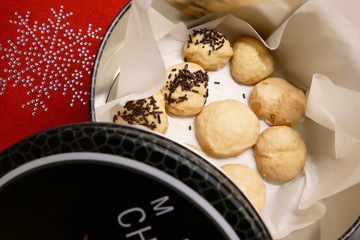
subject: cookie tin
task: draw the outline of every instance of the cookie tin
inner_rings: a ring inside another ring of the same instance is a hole
[[[85,236],[89,239],[105,239],[109,238],[128,239],[271,239],[269,232],[256,211],[240,190],[220,171],[191,150],[152,132],[132,127],[105,123],[84,123],[57,127],[40,133],[20,142],[0,154],[0,222],[3,239],[49,239],[56,235],[58,239],[81,239]]]
[[[20,142],[0,153],[0,219],[1,239],[121,239],[273,239],[258,213],[242,192],[218,169],[200,155],[177,143],[153,132],[129,126],[95,122],[95,96],[105,99],[109,89],[106,84],[96,87],[96,78],[105,47],[108,45],[115,28],[123,28],[124,24],[121,20],[131,7],[131,1],[115,19],[104,37],[95,62],[91,81],[90,114],[92,122],[61,126],[38,133]],[[340,239],[355,239],[359,224],[358,220]]]

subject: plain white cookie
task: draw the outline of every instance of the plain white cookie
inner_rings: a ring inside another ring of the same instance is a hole
[[[282,78],[269,78],[262,81],[255,85],[250,96],[249,105],[259,118],[264,119],[272,125],[283,125],[292,126],[297,124],[305,111],[307,102],[305,94]]]
[[[306,160],[306,147],[303,140],[297,131],[287,126],[275,126],[273,127],[269,127],[260,134],[256,142],[254,149],[254,153],[259,171],[265,177],[271,180],[279,181],[283,182],[288,181],[296,177],[304,167]]]
[[[232,12],[233,10],[243,6],[251,5],[257,2],[261,2],[263,0],[226,0],[216,1],[210,0],[212,1],[206,0],[165,0],[171,4],[181,12],[184,16],[194,18],[199,18],[213,12],[217,12],[221,11],[228,12]],[[289,1],[295,1],[293,0],[286,0]]]
[[[113,117],[113,122],[117,123],[133,125],[140,125],[152,130],[156,131],[160,133],[166,133],[169,125],[167,114],[165,110],[165,106],[164,97],[160,91],[149,98],[131,101],[126,102],[125,106],[118,111]]]
[[[232,59],[230,62],[231,70],[231,74],[235,81],[242,84],[251,85],[255,84],[264,79],[268,77],[273,73],[274,69],[274,60],[272,56],[268,51],[266,47],[259,41],[255,39],[248,37],[242,37],[236,41],[233,45],[233,51],[234,51]]]
[[[193,33],[189,35],[188,39],[185,43],[183,50],[183,54],[187,61],[196,63],[203,67],[206,70],[210,71],[214,71],[219,69],[225,66],[230,60],[233,54],[233,50],[231,45],[224,35],[220,33],[214,29],[201,29],[199,30],[193,30]]]
[[[260,124],[258,119],[251,109],[244,104],[235,100],[230,99],[226,100],[212,102],[197,115],[195,121],[195,130],[198,141],[204,150],[218,157],[230,157],[239,155],[246,150],[252,147],[255,143],[260,130]]]
[[[200,112],[203,108],[208,95],[208,74],[200,65],[193,63],[188,62],[184,62],[171,67],[166,70],[166,76],[165,84],[161,90],[165,98],[165,104],[166,110],[174,114],[182,116],[194,116]]]
[[[229,176],[234,182],[244,193],[254,205],[258,210],[260,212],[262,212],[265,206],[266,198],[266,188],[265,184],[263,180],[257,172],[251,168],[243,164],[228,164],[221,167]]]
[[[205,157],[209,157],[201,150],[203,149],[198,148],[198,147],[191,144],[187,144],[186,142],[187,147],[188,146],[192,149],[201,154]]]

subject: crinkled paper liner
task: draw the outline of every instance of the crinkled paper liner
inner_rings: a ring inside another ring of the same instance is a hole
[[[359,80],[354,77],[360,75],[360,68],[355,54],[360,53],[360,48],[353,44],[354,38],[359,39],[349,21],[334,4],[324,4],[320,1],[309,1],[300,7],[266,39],[262,38],[250,24],[230,14],[195,27],[215,28],[226,36],[232,42],[242,36],[251,36],[263,42],[274,57],[276,70],[272,76],[284,78],[307,93],[308,99],[306,114],[300,123],[292,128],[297,130],[306,142],[308,154],[305,169],[294,179],[285,183],[273,183],[265,180],[267,192],[266,206],[261,216],[275,239],[282,238],[294,231],[310,225],[324,216],[326,209],[319,201],[360,182],[360,126],[358,122],[360,118],[360,89]],[[156,93],[162,87],[165,77],[165,69],[183,61],[182,50],[188,34],[192,31],[181,22],[173,23],[151,8],[151,1],[133,0],[130,12],[122,57],[120,74],[113,88],[116,99],[96,107],[96,121],[112,121],[113,114],[128,100],[144,98]],[[209,72],[209,96],[206,104],[216,100],[235,99],[247,104],[253,87],[239,84],[232,79],[229,64],[220,70]],[[189,144],[200,147],[195,137],[193,117],[178,117],[169,115],[169,128],[166,134],[169,138],[184,144]],[[211,162],[218,167],[231,163],[243,163],[256,170],[256,162],[251,148],[239,156],[222,160],[206,157]],[[261,119],[261,132],[269,126]]]

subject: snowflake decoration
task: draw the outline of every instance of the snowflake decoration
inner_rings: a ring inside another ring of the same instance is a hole
[[[87,104],[86,99],[89,92],[82,90],[84,85],[82,81],[85,73],[90,75],[95,55],[91,55],[88,49],[92,44],[90,38],[102,40],[102,38],[97,35],[101,28],[93,30],[90,23],[86,33],[81,28],[77,31],[70,28],[70,23],[65,20],[74,14],[72,12],[64,13],[64,7],[60,6],[59,12],[51,8],[52,18],[48,18],[48,22],[40,23],[34,20],[30,25],[30,10],[24,17],[15,11],[16,20],[11,20],[9,22],[18,26],[16,40],[8,40],[5,45],[0,44],[0,59],[7,62],[8,64],[0,75],[0,97],[5,94],[7,87],[24,87],[30,100],[22,105],[24,109],[30,107],[32,108],[32,115],[36,115],[36,112],[40,109],[48,112],[47,100],[51,98],[52,93],[60,91],[62,95],[71,95],[69,104],[72,108],[76,103]]]

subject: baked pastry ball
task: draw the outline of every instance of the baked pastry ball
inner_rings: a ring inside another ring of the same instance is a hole
[[[204,28],[206,29],[194,30],[189,36],[184,46],[183,50],[183,54],[187,61],[196,63],[203,67],[206,70],[210,71],[214,71],[219,69],[225,66],[230,60],[233,54],[233,50],[230,43],[223,34],[214,29],[208,29]]]
[[[187,144],[186,142],[187,147],[188,146],[197,152],[201,154],[206,157],[208,156],[198,147],[190,144]]]
[[[120,109],[113,117],[113,122],[118,123],[134,125],[140,125],[152,130],[156,131],[160,133],[166,133],[169,125],[168,118],[165,110],[165,106],[164,97],[160,91],[154,95],[145,99],[135,100],[126,102],[125,106]]]
[[[195,130],[197,138],[202,148],[209,153],[218,157],[230,157],[240,155],[240,154],[254,145],[260,130],[260,124],[256,115],[244,104],[235,100],[230,99],[226,100],[212,102],[197,115],[195,119]]]
[[[221,167],[229,176],[232,181],[237,185],[255,206],[259,212],[262,212],[265,206],[266,198],[266,187],[264,182],[260,175],[256,171],[249,167],[243,164],[228,164]]]
[[[297,176],[304,167],[306,160],[306,147],[303,140],[297,131],[287,126],[276,126],[272,127],[269,127],[260,134],[256,142],[254,149],[254,153],[259,171],[262,175],[268,179],[282,182],[291,180]]]
[[[255,85],[250,96],[249,105],[259,118],[264,119],[271,125],[283,125],[292,126],[297,124],[305,111],[307,102],[305,94],[282,78],[269,78],[262,81]]]
[[[165,84],[161,90],[165,98],[165,104],[166,110],[174,114],[182,116],[194,116],[199,113],[202,109],[204,105],[208,95],[208,74],[200,65],[193,63],[186,62],[175,65],[171,67],[166,70],[167,77]]]
[[[273,73],[274,69],[274,60],[272,56],[262,42],[252,38],[248,37],[242,37],[236,41],[233,45],[233,49],[234,53],[232,58],[230,62],[231,72],[232,76],[236,82],[248,85],[253,85],[264,79],[268,77]]]
[[[226,0],[216,1],[210,0],[212,1],[206,0],[165,0],[179,10],[181,14],[182,14],[186,17],[199,18],[204,16],[213,12],[225,11],[230,12],[237,8],[253,4],[262,0]]]

